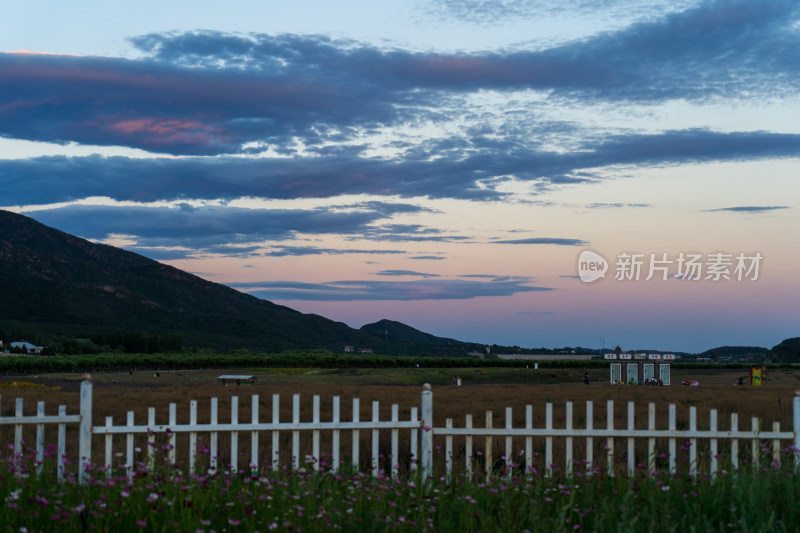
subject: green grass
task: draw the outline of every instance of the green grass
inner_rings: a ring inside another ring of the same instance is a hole
[[[663,472],[649,476],[641,470],[633,478],[607,477],[598,471],[592,476],[546,479],[535,473],[524,473],[517,467],[508,478],[503,474],[488,482],[481,476],[455,475],[449,480],[437,475],[423,481],[418,474],[398,480],[354,472],[333,473],[321,463],[321,472],[315,472],[310,464],[297,471],[285,469],[211,475],[187,475],[184,469],[165,464],[150,470],[141,463],[129,476],[120,468],[111,473],[92,469],[90,482],[82,486],[70,478],[58,484],[48,463],[42,474],[37,476],[28,451],[16,458],[18,467],[10,457],[0,462],[0,531],[15,531],[282,531],[488,531],[702,532],[717,531],[787,532],[800,530],[800,478],[779,465],[757,469],[746,466],[741,472],[707,476],[671,476]]]

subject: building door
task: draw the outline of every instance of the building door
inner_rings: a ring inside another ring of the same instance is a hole
[[[634,384],[638,383],[638,364],[632,363],[627,364],[627,374],[626,379],[629,385],[632,381]]]
[[[643,378],[646,383],[649,383],[654,377],[654,363],[648,363],[643,365]]]
[[[659,365],[659,378],[665,386],[670,384],[670,365],[663,363]]]
[[[612,363],[610,366],[610,380],[611,384],[616,384],[620,382],[622,378],[621,363]]]

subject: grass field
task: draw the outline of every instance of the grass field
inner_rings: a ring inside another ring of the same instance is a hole
[[[362,398],[362,403],[377,400],[384,404],[399,403],[403,408],[418,404],[422,385],[429,382],[433,388],[436,415],[461,419],[467,413],[478,414],[490,409],[516,408],[531,404],[593,401],[597,403],[612,399],[618,402],[635,401],[639,403],[655,402],[659,404],[675,403],[679,406],[697,405],[699,409],[716,407],[721,413],[737,412],[743,417],[757,416],[787,424],[791,419],[791,399],[800,387],[800,369],[778,369],[768,372],[766,384],[762,387],[736,386],[738,378],[747,375],[742,369],[672,369],[672,385],[661,387],[637,386],[613,386],[608,383],[608,371],[599,369],[589,369],[591,385],[583,385],[584,369],[532,369],[483,368],[446,369],[408,368],[390,369],[232,368],[221,370],[161,371],[156,378],[153,372],[96,373],[92,377],[97,407],[102,415],[122,416],[127,410],[137,411],[192,399],[202,401],[215,396],[221,401],[235,394],[243,398],[257,393],[267,402],[272,394],[300,394],[307,401],[316,393],[325,399],[338,394],[344,400],[355,397]],[[0,395],[6,398],[23,397],[26,403],[45,399],[49,405],[65,404],[77,407],[77,393],[82,374],[48,374],[35,376],[3,377],[0,381]],[[256,385],[223,386],[215,379],[221,374],[247,374],[256,376]],[[678,384],[684,379],[699,380],[700,387],[683,387]],[[45,385],[47,389],[11,385],[12,382]],[[455,374],[462,378],[463,386],[459,388],[451,385]],[[14,407],[4,401],[2,408],[5,415]]]
[[[640,467],[633,478],[605,478],[603,464],[597,465],[593,478],[559,479],[528,478],[517,469],[511,479],[502,476],[491,482],[457,473],[450,483],[443,479],[440,465],[429,484],[394,482],[361,474],[311,476],[308,471],[295,474],[283,469],[256,474],[186,477],[181,472],[151,472],[140,462],[133,478],[118,475],[108,478],[101,472],[88,489],[68,483],[60,487],[34,476],[15,482],[9,456],[0,465],[0,504],[15,512],[0,530],[17,531],[63,530],[178,531],[326,531],[335,527],[350,531],[691,531],[796,531],[800,524],[800,512],[794,503],[800,495],[800,483],[786,466],[772,465],[766,448],[760,471],[742,460],[742,474],[710,478],[703,462],[699,478],[648,472]],[[689,378],[701,382],[699,387],[666,386],[662,387],[609,385],[607,371],[589,370],[591,385],[583,385],[583,369],[395,369],[233,368],[223,370],[125,373],[94,374],[94,425],[111,415],[119,425],[129,410],[144,424],[148,407],[156,407],[158,423],[165,423],[169,402],[177,402],[179,422],[188,422],[188,400],[199,400],[199,421],[208,421],[209,398],[218,397],[221,423],[227,421],[231,396],[239,396],[239,420],[249,420],[250,394],[259,394],[263,421],[270,417],[272,394],[281,394],[281,420],[291,420],[291,394],[301,394],[301,421],[311,421],[312,395],[320,395],[323,420],[330,420],[331,396],[341,396],[343,421],[350,419],[351,398],[361,398],[361,420],[370,419],[373,399],[381,402],[381,419],[388,419],[391,403],[400,404],[400,418],[407,418],[410,406],[418,406],[423,382],[433,384],[435,425],[444,425],[445,418],[453,418],[456,427],[463,426],[465,414],[473,414],[475,427],[481,427],[487,410],[491,411],[496,426],[504,425],[505,407],[512,407],[515,427],[523,426],[525,404],[534,405],[534,427],[544,427],[545,402],[553,402],[555,427],[562,427],[565,401],[575,402],[575,427],[585,427],[584,401],[594,401],[594,427],[605,427],[605,400],[615,400],[616,427],[626,426],[626,402],[636,401],[637,428],[646,426],[648,402],[657,404],[658,427],[665,428],[667,404],[676,403],[679,429],[687,427],[689,406],[697,406],[699,428],[707,428],[709,408],[719,410],[720,429],[725,429],[732,412],[739,413],[741,429],[748,429],[750,417],[760,417],[764,428],[779,420],[783,429],[791,429],[793,395],[800,386],[800,370],[770,371],[765,387],[735,386],[743,370],[673,370],[673,384]],[[34,414],[37,400],[46,402],[49,415],[60,404],[67,404],[69,412],[78,412],[80,374],[52,374],[1,379],[2,416],[13,415],[15,397],[24,398],[26,414]],[[223,386],[215,379],[222,374],[252,374],[258,377],[255,385]],[[369,459],[368,431],[362,431],[362,468]],[[480,471],[483,439],[476,439],[474,464]],[[626,465],[619,445],[616,471],[623,475]],[[434,440],[438,464],[442,465],[442,438]],[[502,455],[502,438],[494,438],[495,457]],[[462,464],[464,446],[456,444],[456,464]],[[248,438],[239,439],[243,457],[248,457]],[[227,457],[226,438],[220,438],[220,458]],[[4,449],[14,431],[0,431]],[[281,448],[288,452],[290,434],[283,432]],[[584,453],[580,439],[575,440],[575,458]],[[563,452],[557,444],[554,463],[563,462]],[[454,374],[462,377],[463,387],[451,386]],[[179,461],[185,461],[185,444],[179,441]],[[342,432],[342,449],[348,450],[348,432]],[[602,458],[602,439],[596,439],[597,457]],[[118,436],[115,451],[124,449],[123,438]],[[748,443],[743,443],[741,457],[749,457]],[[386,450],[389,439],[381,435],[381,450]],[[330,441],[323,436],[322,450],[329,450]],[[522,449],[521,439],[514,439],[514,450]],[[402,440],[400,454],[408,453],[408,445]],[[103,450],[99,435],[94,449]],[[144,461],[144,452],[137,452],[137,461]],[[542,471],[540,456],[533,465]],[[140,438],[136,448],[148,448]]]
[[[800,370],[780,369],[768,373],[766,386],[756,387],[735,385],[743,370],[673,370],[672,383],[679,383],[684,379],[699,380],[698,388],[675,385],[661,387],[609,385],[605,370],[589,370],[591,385],[583,385],[584,370],[578,369],[516,369],[494,368],[472,369],[316,369],[312,368],[264,369],[231,368],[223,370],[212,370],[160,372],[157,378],[152,372],[126,373],[101,373],[94,375],[94,419],[97,426],[109,415],[120,425],[129,410],[134,412],[137,423],[145,423],[148,407],[155,407],[157,424],[166,424],[169,402],[178,404],[178,422],[188,422],[189,400],[198,400],[198,417],[201,422],[209,419],[209,398],[218,397],[220,421],[229,420],[231,396],[239,396],[239,420],[250,420],[250,395],[259,394],[261,421],[269,421],[273,393],[281,396],[281,420],[291,420],[292,394],[301,394],[301,421],[310,421],[313,394],[321,397],[322,420],[330,420],[331,398],[341,397],[342,420],[351,420],[352,397],[361,399],[361,421],[371,418],[371,401],[380,401],[382,420],[389,420],[391,404],[398,404],[401,419],[409,419],[411,406],[419,406],[422,383],[432,383],[435,425],[444,427],[445,419],[452,418],[456,427],[464,425],[465,415],[472,414],[475,427],[483,427],[486,411],[491,411],[495,426],[503,425],[506,407],[512,407],[514,427],[524,427],[525,405],[533,405],[534,427],[544,427],[545,403],[553,403],[555,427],[563,427],[565,402],[573,401],[576,427],[585,427],[585,401],[594,401],[594,427],[606,427],[606,400],[615,401],[615,427],[627,427],[627,401],[635,402],[638,428],[646,427],[648,402],[656,403],[657,427],[667,428],[667,404],[676,404],[679,429],[688,427],[688,407],[697,406],[699,428],[708,428],[708,410],[717,408],[720,430],[729,427],[730,413],[739,413],[740,429],[749,429],[751,417],[759,417],[762,428],[771,428],[774,421],[789,431],[792,426],[792,399],[800,384]],[[55,413],[58,404],[66,404],[69,412],[78,412],[80,374],[53,374],[3,379],[0,383],[1,411],[6,417],[14,413],[12,398],[23,397],[27,414],[34,414],[37,401],[45,401],[49,413]],[[215,379],[222,374],[254,374],[257,378],[255,385],[224,386]],[[464,386],[452,386],[453,375],[461,375]]]

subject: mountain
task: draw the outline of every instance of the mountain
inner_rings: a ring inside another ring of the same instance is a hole
[[[245,349],[276,351],[324,348],[341,352],[344,344],[379,345],[381,339],[318,315],[302,313],[203,279],[197,276],[115,247],[93,243],[46,226],[22,215],[0,210],[0,293],[3,303],[0,307],[0,329],[37,332],[44,339],[57,335],[97,334],[108,330],[149,332],[159,335],[180,335],[187,346],[224,350]]]
[[[723,358],[726,357],[746,357],[763,358],[767,356],[770,350],[763,347],[741,346],[720,346],[698,354],[698,357]]]
[[[464,344],[463,342],[454,339],[438,337],[428,333],[423,332],[405,324],[387,319],[383,319],[377,322],[365,325],[360,328],[361,331],[390,342],[445,344]]]
[[[451,356],[465,356],[472,352],[479,352],[484,353],[484,344],[470,343],[450,338],[439,337],[421,331],[402,323],[386,319],[362,326],[359,331],[381,340],[377,347],[385,353],[400,354],[432,355]]]
[[[795,363],[800,362],[800,337],[793,337],[784,340],[772,348],[772,358],[775,362],[790,363]]]

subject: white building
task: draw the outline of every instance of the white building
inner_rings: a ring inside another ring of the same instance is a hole
[[[16,342],[12,342],[10,345],[11,348],[23,348],[27,354],[33,355],[37,354],[41,354],[43,347],[32,344],[26,341],[20,341]]]

